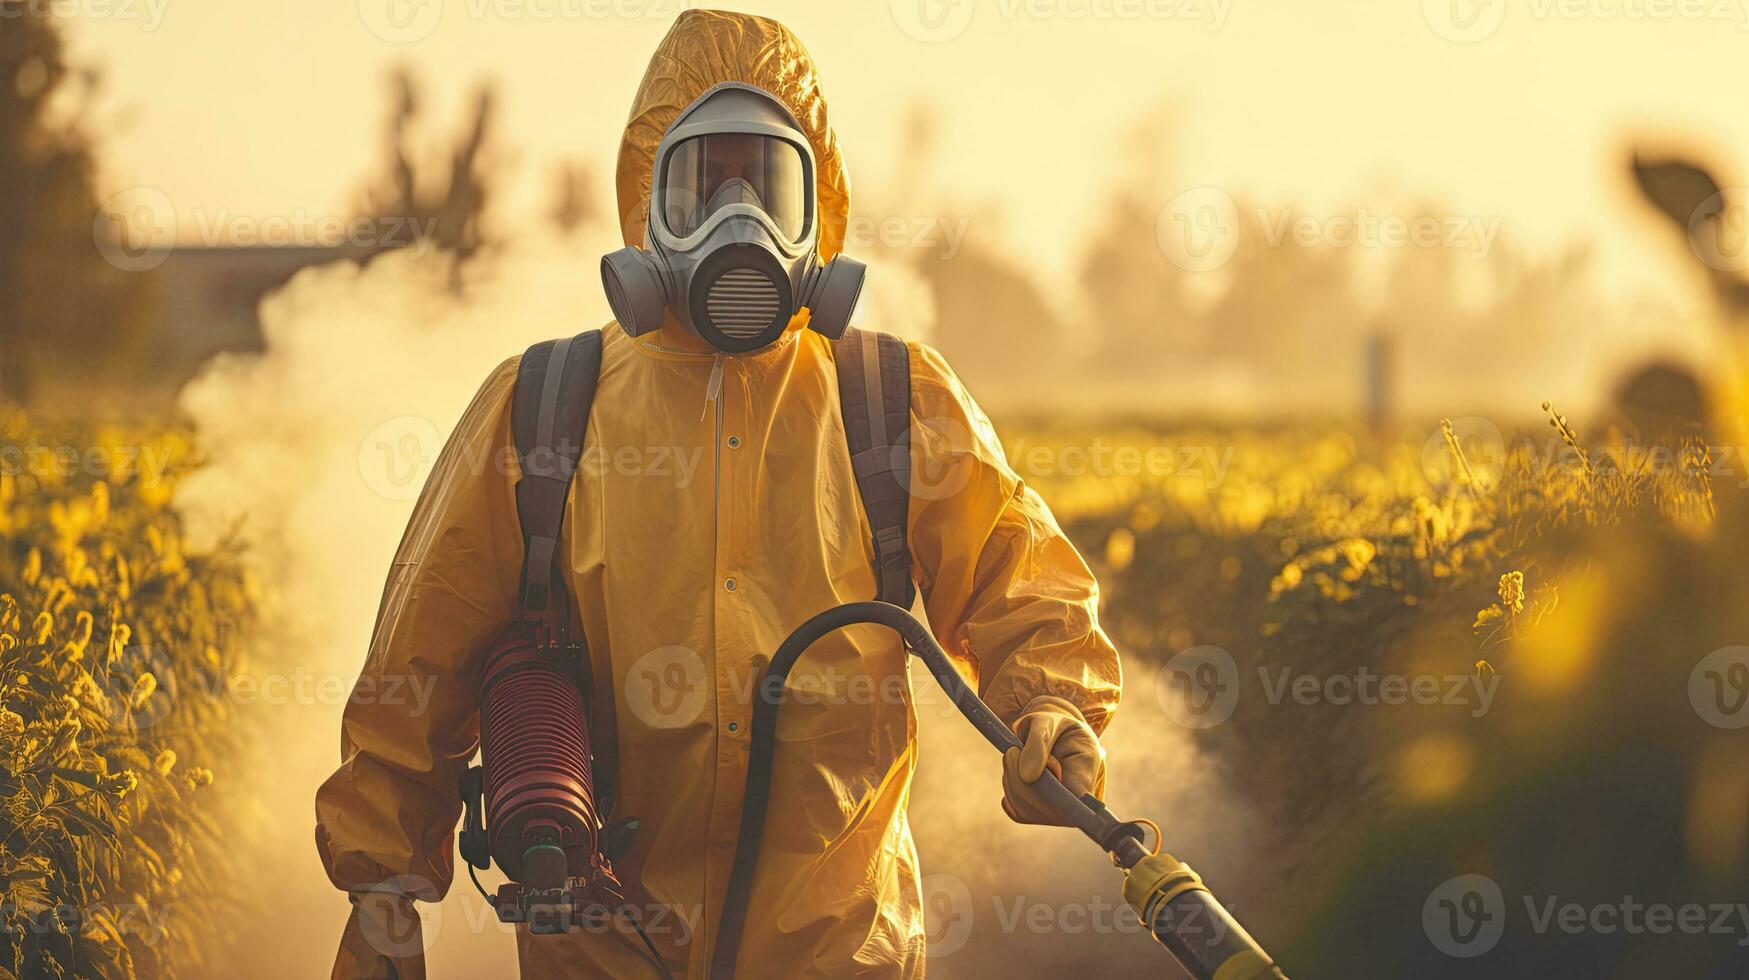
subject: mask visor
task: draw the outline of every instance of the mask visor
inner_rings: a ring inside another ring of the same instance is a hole
[[[766,214],[786,243],[798,243],[806,226],[810,179],[802,151],[790,141],[773,136],[744,133],[720,133],[694,137],[680,142],[667,154],[656,188],[657,210],[668,232],[678,238],[687,238],[706,226],[717,212],[734,205],[748,205]]]

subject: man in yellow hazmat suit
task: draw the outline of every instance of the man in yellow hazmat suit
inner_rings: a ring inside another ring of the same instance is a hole
[[[610,718],[612,745],[594,747],[617,761],[616,814],[636,814],[642,825],[616,870],[674,976],[704,977],[734,853],[748,756],[750,682],[790,630],[815,612],[876,593],[876,573],[837,401],[832,344],[797,316],[757,349],[726,354],[668,312],[644,331],[607,328],[587,445],[703,450],[690,480],[668,467],[582,466],[572,484],[558,556],[590,651],[591,719]],[[317,843],[330,879],[354,900],[335,977],[424,977],[419,940],[386,943],[383,917],[441,897],[452,882],[460,776],[478,747],[477,691],[485,649],[516,615],[523,549],[512,472],[479,462],[509,456],[515,358],[491,372],[451,437],[421,496],[391,569],[360,685],[413,676],[433,686],[425,711],[358,696],[344,712],[341,765],[317,793]],[[1096,620],[1097,585],[1042,501],[1008,466],[989,422],[936,351],[909,343],[912,488],[906,520],[912,566],[933,632],[1024,745],[1004,760],[1004,809],[1023,823],[1052,819],[1028,787],[1049,765],[1074,792],[1103,793],[1104,759],[1097,740],[1120,699],[1119,659]],[[803,667],[866,680],[875,697],[823,698],[785,708],[762,856],[753,879],[739,961],[744,975],[921,977],[925,929],[916,856],[905,813],[917,751],[904,648],[891,632],[839,630],[813,646]],[[722,82],[770,95],[805,136],[814,183],[802,210],[772,223],[811,229],[810,254],[825,262],[840,252],[849,211],[848,177],[812,60],[790,31],[767,18],[688,10],[661,43],[640,86],[621,145],[616,184],[626,243],[646,246],[654,156],[680,113]],[[637,937],[612,929],[539,936],[517,930],[522,974],[529,977],[656,976]],[[768,199],[734,181],[737,198],[780,212]]]

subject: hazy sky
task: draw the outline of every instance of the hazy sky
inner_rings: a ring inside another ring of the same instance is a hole
[[[1676,135],[1715,158],[1727,184],[1741,183],[1749,160],[1749,0],[912,0],[788,1],[724,5],[774,15],[796,30],[817,58],[856,184],[879,189],[892,181],[895,146],[911,104],[927,99],[942,119],[938,194],[963,206],[992,203],[1007,216],[996,234],[1051,276],[1066,265],[1118,163],[1123,132],[1150,107],[1173,106],[1181,172],[1158,193],[1163,206],[1182,190],[1206,184],[1317,215],[1351,203],[1393,208],[1432,198],[1459,219],[1501,219],[1500,236],[1546,248],[1576,235],[1598,236],[1608,271],[1630,283],[1655,283],[1668,272],[1673,243],[1628,207],[1621,158],[1632,134]],[[343,215],[377,157],[388,64],[407,61],[431,84],[439,118],[453,126],[468,88],[488,76],[501,84],[504,146],[514,151],[521,207],[545,192],[552,161],[571,156],[597,162],[608,194],[613,151],[646,57],[685,0],[55,0],[85,13],[74,28],[76,55],[108,69],[112,104],[129,123],[109,144],[109,185],[159,187],[183,214]]]

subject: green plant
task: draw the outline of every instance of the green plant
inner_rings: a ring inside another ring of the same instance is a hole
[[[222,695],[233,668],[238,635],[250,620],[251,596],[232,547],[201,555],[184,553],[180,521],[167,502],[175,479],[192,464],[190,447],[181,433],[108,430],[44,433],[15,412],[0,417],[0,445],[8,449],[0,476],[0,977],[156,977],[198,972],[209,943],[222,940],[227,915],[218,800],[208,786],[238,752],[232,707]]]

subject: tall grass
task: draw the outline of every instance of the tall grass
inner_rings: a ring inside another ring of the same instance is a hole
[[[224,691],[252,605],[247,584],[231,549],[192,555],[183,550],[180,522],[168,503],[174,483],[195,461],[186,437],[177,431],[35,427],[21,413],[0,414],[0,679],[0,977],[162,977],[199,974],[208,950],[223,940],[228,911],[222,820],[212,787],[239,749]]]

